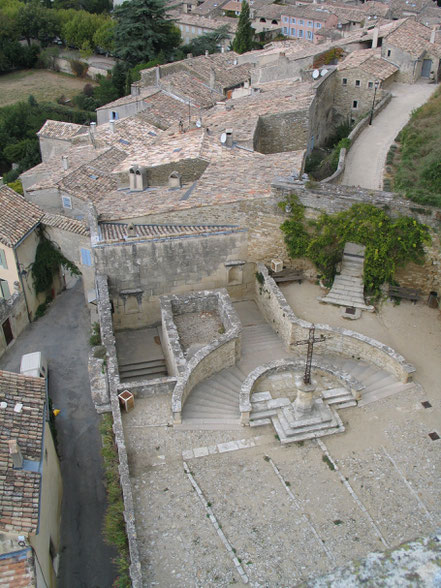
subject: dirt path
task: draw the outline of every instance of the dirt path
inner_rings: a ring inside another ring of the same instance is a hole
[[[438,86],[424,82],[420,82],[413,85],[395,83],[391,90],[393,96],[389,104],[374,120],[372,126],[368,126],[358,137],[349,151],[346,162],[346,166],[341,183],[345,185],[358,186],[369,189],[382,189],[383,168],[388,150],[400,130],[407,122],[412,111],[427,101],[430,96]]]

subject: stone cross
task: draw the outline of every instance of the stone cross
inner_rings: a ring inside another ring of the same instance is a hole
[[[314,337],[315,329],[315,325],[311,325],[313,326],[309,330],[309,335],[308,339],[297,341],[294,345],[307,345],[307,354],[305,367],[305,371],[303,380],[306,385],[309,385],[311,382],[311,366],[312,362],[313,352],[314,343],[318,342],[322,342],[327,339],[321,334],[319,338]]]

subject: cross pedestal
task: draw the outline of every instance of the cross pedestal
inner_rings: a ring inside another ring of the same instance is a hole
[[[305,383],[303,376],[295,375],[295,383],[297,390],[297,396],[293,404],[295,412],[299,414],[299,416],[305,416],[309,415],[313,411],[314,401],[313,395],[315,390],[317,386],[317,382],[313,380],[310,381],[310,383]]]

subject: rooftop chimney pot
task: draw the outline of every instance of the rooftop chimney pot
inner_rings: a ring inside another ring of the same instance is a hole
[[[13,467],[16,469],[23,469],[23,457],[19,446],[16,439],[12,439],[8,440],[9,452],[13,462]]]

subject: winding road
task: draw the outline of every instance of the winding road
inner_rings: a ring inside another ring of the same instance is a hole
[[[414,85],[397,83],[391,86],[392,99],[384,109],[373,121],[372,126],[367,126],[354,142],[349,151],[346,160],[346,164],[341,183],[350,186],[358,186],[369,189],[382,189],[383,169],[388,151],[398,133],[408,121],[412,111],[426,102],[438,86],[434,84],[430,84],[426,81],[420,81]]]

